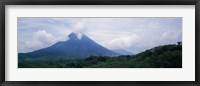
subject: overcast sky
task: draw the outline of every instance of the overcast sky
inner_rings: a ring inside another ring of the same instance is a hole
[[[55,43],[59,41],[65,41],[68,39],[68,35],[72,32],[80,32],[86,35],[93,40],[99,44],[109,49],[113,50],[118,49],[122,49],[126,50],[135,54],[160,45],[171,44],[175,44],[179,41],[182,41],[182,20],[181,16],[176,18],[18,18],[18,52],[20,53],[24,53],[29,52],[50,46]]]

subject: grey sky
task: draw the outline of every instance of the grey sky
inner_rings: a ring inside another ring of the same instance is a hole
[[[147,49],[149,49],[159,45],[172,44],[174,44],[179,41],[182,41],[182,19],[181,17],[177,17],[175,18],[18,18],[18,52],[29,52],[43,48],[47,47],[59,41],[64,41],[68,39],[67,36],[72,32],[78,32],[82,33],[86,35],[96,42],[105,47],[112,50],[115,49],[123,49],[129,51],[133,53],[138,53]]]

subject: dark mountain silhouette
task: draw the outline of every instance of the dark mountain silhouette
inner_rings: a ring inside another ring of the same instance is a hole
[[[92,55],[93,56],[115,56],[119,55],[119,54],[108,49],[98,44],[85,35],[80,33],[76,33],[72,32],[72,33],[68,35],[69,39],[69,40],[61,42],[58,42],[53,45],[49,47],[38,50],[32,52],[26,53],[19,53],[19,58],[27,57],[30,58],[38,58],[43,57],[64,58],[86,58]]]

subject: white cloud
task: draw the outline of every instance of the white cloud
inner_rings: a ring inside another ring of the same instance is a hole
[[[74,24],[73,28],[72,28],[75,32],[79,31],[77,32],[81,32],[82,28],[83,30],[85,26],[85,23],[88,23],[84,20],[86,19],[81,19],[81,20]]]
[[[57,40],[53,35],[49,33],[44,30],[39,30],[41,31],[38,31],[34,33],[33,32],[32,39],[31,37],[29,41],[25,41],[23,45],[26,49],[27,50],[22,52],[29,52],[43,48],[48,47],[50,45],[55,44],[53,43],[57,42]]]
[[[138,35],[134,34],[135,35],[121,37],[113,39],[114,40],[109,41],[106,47],[110,48],[111,49],[125,49],[130,47],[136,43],[137,41],[136,40],[138,39]]]

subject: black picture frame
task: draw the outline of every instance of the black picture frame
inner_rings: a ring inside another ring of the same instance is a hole
[[[200,0],[1,0],[0,11],[0,38],[0,56],[0,84],[3,86],[199,86],[199,69],[200,56],[199,52],[200,46],[199,47],[200,29],[200,4]],[[5,5],[195,5],[195,81],[5,81],[5,48],[6,44],[5,43],[5,16],[6,18],[5,11]]]

